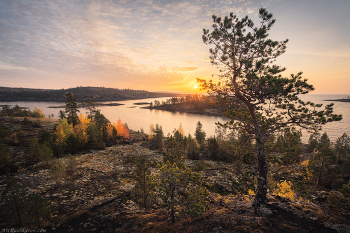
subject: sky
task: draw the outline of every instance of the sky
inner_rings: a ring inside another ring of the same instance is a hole
[[[194,93],[198,91],[196,87],[196,78],[217,80],[218,69],[209,62],[209,47],[202,42],[203,28],[212,30],[212,15],[225,16],[232,12],[240,18],[248,15],[257,25],[260,21],[258,15],[258,9],[264,7],[275,16],[276,22],[270,32],[270,38],[274,40],[289,39],[286,52],[276,60],[276,64],[286,67],[285,76],[303,71],[303,75],[315,88],[314,94],[350,94],[350,86],[350,4],[349,0],[197,0],[190,1],[145,0],[0,0],[0,86],[33,88],[56,89],[84,86],[92,86],[135,89],[153,91],[165,91],[185,93]]]

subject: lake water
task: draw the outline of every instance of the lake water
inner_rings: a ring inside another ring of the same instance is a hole
[[[307,94],[309,95],[304,95],[300,98],[305,101],[310,101],[314,103],[320,103],[324,105],[331,104],[329,103],[334,103],[333,110],[334,108],[334,114],[340,114],[344,117],[341,121],[328,123],[322,126],[321,134],[326,131],[331,141],[333,142],[345,132],[350,137],[350,102],[324,101],[325,100],[329,100],[346,98],[350,95],[342,94],[330,94],[326,95],[322,94]],[[309,138],[309,134],[306,131],[302,130],[303,136],[303,142],[307,142]]]
[[[190,134],[194,135],[194,134],[198,120],[203,124],[203,129],[206,133],[207,137],[215,135],[216,122],[225,122],[225,118],[211,116],[207,116],[195,114],[183,113],[174,113],[165,111],[157,110],[142,109],[140,105],[133,105],[133,103],[142,102],[153,102],[155,99],[148,99],[121,101],[111,102],[125,104],[118,106],[103,106],[97,107],[112,123],[116,123],[119,118],[121,119],[123,123],[127,123],[130,129],[137,130],[143,128],[145,133],[149,133],[150,124],[156,125],[157,123],[162,126],[165,135],[172,133],[175,128],[177,129],[181,123],[186,135]],[[334,113],[343,115],[343,120],[339,122],[334,122],[326,124],[323,128],[322,133],[326,131],[330,138],[333,142],[344,133],[350,134],[350,103],[344,102],[334,102]],[[62,109],[54,108],[48,108],[48,106],[57,106],[64,105],[64,103],[50,102],[35,102],[18,101],[14,102],[0,102],[0,106],[7,104],[13,106],[17,104],[22,107],[26,107],[32,110],[36,107],[43,110],[44,114],[47,116],[54,113],[54,118],[58,118],[58,112]],[[345,98],[349,95],[316,95],[311,94],[307,95],[304,95],[302,99],[306,101],[311,101],[315,103],[329,104],[330,102],[323,100],[330,99],[336,99]],[[309,135],[306,131],[303,131],[303,142],[307,142]],[[86,114],[86,109],[80,109],[80,113]],[[160,102],[168,98],[157,98]]]

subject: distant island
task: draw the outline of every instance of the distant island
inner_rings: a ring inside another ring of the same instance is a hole
[[[180,112],[185,113],[198,114],[211,116],[215,116],[224,117],[226,110],[232,110],[238,108],[245,107],[241,101],[236,98],[228,99],[223,102],[219,102],[214,99],[216,98],[211,96],[199,95],[196,94],[192,95],[187,95],[183,97],[173,97],[161,102],[157,100],[151,102],[149,106],[141,107],[147,109],[154,109],[167,111],[174,112]]]
[[[339,99],[327,100],[323,100],[326,101],[330,101],[345,102],[350,102],[350,96],[346,97],[348,98]]]
[[[149,105],[152,103],[150,102],[136,102],[138,103],[133,103],[133,105]]]
[[[0,87],[0,101],[40,101],[61,102],[65,102],[65,93],[72,93],[77,100],[77,102],[81,102],[88,98],[89,98],[95,102],[98,101],[120,101],[125,100],[144,99],[149,98],[172,97],[177,97],[182,96],[181,94],[171,93],[150,92],[144,90],[122,89],[115,88],[97,87],[78,87],[66,89],[42,89],[20,88]]]
[[[125,104],[115,103],[98,103],[98,102],[94,104],[95,107],[104,106],[118,106],[123,105]],[[48,108],[64,108],[67,106],[63,105],[59,105],[61,106],[48,106]],[[81,104],[78,104],[78,108],[83,108],[85,107],[83,103],[79,103]]]

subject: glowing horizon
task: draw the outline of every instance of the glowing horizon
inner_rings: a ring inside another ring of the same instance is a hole
[[[217,80],[218,69],[210,63],[208,48],[201,40],[203,27],[212,31],[212,15],[224,16],[232,12],[241,18],[247,15],[258,25],[257,11],[260,7],[264,7],[273,14],[277,21],[270,33],[270,38],[276,40],[290,39],[286,53],[276,59],[276,64],[286,67],[285,76],[303,71],[303,75],[315,88],[314,94],[350,93],[350,47],[349,42],[350,30],[344,30],[350,22],[350,17],[346,10],[350,8],[350,2],[339,1],[313,0],[307,2],[300,0],[291,2],[287,0],[262,0],[254,1],[248,0],[216,1],[198,0],[190,1],[128,1],[86,1],[80,4],[66,0],[45,2],[37,1],[30,3],[18,0],[0,2],[0,60],[0,86],[15,87],[57,89],[81,86],[103,86],[117,88],[128,88],[151,91],[202,93],[195,85],[196,78]],[[327,23],[322,23],[327,15]],[[313,10],[316,4],[319,10]]]

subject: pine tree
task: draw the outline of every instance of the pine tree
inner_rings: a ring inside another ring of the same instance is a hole
[[[87,98],[83,103],[83,105],[88,112],[87,111],[88,117],[89,119],[93,120],[95,115],[98,110],[96,109],[95,102],[94,102],[89,98]]]
[[[219,151],[219,145],[217,140],[214,135],[214,137],[210,137],[208,140],[208,149],[211,157],[215,159],[217,158]]]
[[[326,132],[321,137],[317,149],[310,158],[308,164],[308,169],[310,176],[310,178],[316,182],[316,186],[319,188],[320,184],[327,185],[331,184],[334,179],[336,175],[335,170],[332,166],[336,161],[336,156],[331,147],[331,143]]]
[[[162,126],[161,126],[157,124],[153,130],[153,134],[151,142],[151,149],[158,149],[162,150],[163,146],[163,133]]]
[[[196,128],[195,135],[197,141],[201,146],[204,143],[206,135],[207,134],[203,131],[201,122],[199,121],[198,120]]]
[[[66,138],[66,152],[73,154],[76,154],[79,150],[79,142],[74,133],[70,133]]]
[[[5,173],[9,172],[12,166],[10,165],[14,165],[14,161],[13,159],[14,157],[9,148],[6,144],[1,143],[1,139],[0,142],[0,175],[7,174]]]
[[[103,142],[103,138],[101,133],[99,130],[97,125],[93,122],[91,122],[88,127],[87,129],[88,139],[89,137],[88,143],[89,147],[93,149],[105,149],[105,143]]]
[[[197,161],[198,157],[198,154],[196,142],[194,138],[189,134],[187,138],[187,157],[191,159],[196,159]]]
[[[209,195],[205,188],[201,186],[201,178],[198,173],[194,173],[187,167],[183,164],[175,163],[172,164],[169,160],[160,168],[160,172],[158,186],[162,194],[163,202],[167,205],[172,223],[174,223],[176,219],[176,212],[179,212],[180,215],[186,215],[192,217],[196,217],[200,216],[204,213],[205,207],[205,198]]]
[[[39,141],[38,139],[34,137],[29,140],[28,147],[26,150],[27,155],[29,159],[33,162],[39,162],[37,156],[39,153],[40,146]]]
[[[163,200],[170,212],[170,217],[172,222],[175,223],[175,213],[179,212],[180,215],[184,215],[192,217],[197,217],[203,214],[205,209],[205,199],[208,194],[205,188],[202,187],[200,174],[192,172],[192,170],[187,167],[184,162],[184,150],[181,149],[181,144],[178,143],[172,135],[168,140],[166,150],[163,155],[164,163],[160,169],[160,173],[158,177],[158,187]]]
[[[316,128],[312,134],[311,133],[308,141],[307,150],[309,152],[313,152],[316,147],[318,146],[318,142],[320,138],[320,134],[318,130]]]
[[[28,201],[27,194],[26,190],[24,186],[17,182],[16,178],[9,176],[7,178],[7,182],[6,188],[2,194],[1,201],[2,205],[0,209],[1,216],[0,217],[4,220],[11,221],[15,220],[17,226],[21,228],[25,225],[26,212],[28,211]]]
[[[341,137],[338,138],[335,145],[335,149],[338,155],[338,163],[342,157],[345,158],[346,158],[349,153],[350,155],[350,136],[349,138],[345,132]]]
[[[50,176],[56,181],[56,185],[57,187],[60,183],[60,179],[62,179],[65,175],[65,169],[64,165],[61,161],[57,160],[52,166],[50,172]]]
[[[183,163],[184,159],[184,149],[181,143],[180,143],[171,135],[169,139],[167,140],[167,144],[165,150],[165,151],[163,154],[163,159],[164,163],[169,162],[172,164],[175,163],[179,164]]]
[[[285,164],[295,163],[299,163],[300,161],[301,145],[301,138],[302,134],[301,131],[298,131],[294,128],[288,128],[284,130],[284,132],[277,138],[276,147],[278,148],[276,148],[279,152],[284,153],[282,160]]]
[[[75,98],[74,98],[72,93],[66,93],[65,96],[66,99],[65,104],[65,113],[67,114],[67,118],[68,124],[73,124],[73,127],[79,123],[79,118],[77,112],[79,112],[77,103]]]
[[[301,72],[288,78],[282,77],[281,73],[286,69],[272,63],[276,58],[285,52],[288,39],[280,42],[268,39],[268,33],[275,22],[272,14],[262,7],[259,11],[260,24],[256,27],[251,19],[247,16],[239,20],[233,13],[223,18],[213,15],[214,29],[211,33],[204,28],[203,42],[214,46],[209,50],[212,64],[218,66],[221,73],[221,82],[216,84],[211,81],[200,80],[202,88],[208,89],[209,93],[226,100],[236,98],[243,102],[245,106],[226,113],[231,119],[225,126],[235,129],[243,129],[255,137],[258,166],[257,193],[253,204],[256,210],[262,204],[266,203],[267,183],[267,175],[268,167],[264,147],[265,142],[270,134],[292,125],[296,125],[310,129],[315,124],[324,124],[331,121],[341,120],[341,116],[333,115],[333,105],[327,105],[324,110],[318,111],[320,105],[314,105],[309,102],[305,102],[299,99],[298,95],[305,94],[314,89],[307,81],[301,77]]]
[[[54,159],[54,155],[53,152],[48,144],[49,143],[45,143],[41,145],[40,144],[40,148],[37,157],[40,162],[46,162],[46,166],[49,166],[49,162],[53,160]]]
[[[32,214],[34,218],[37,225],[37,227],[39,230],[41,226],[40,222],[42,218],[48,218],[50,215],[50,202],[44,199],[43,197],[36,193],[31,193],[28,198],[29,202],[29,207]]]
[[[61,110],[59,112],[59,117],[61,120],[65,118],[66,118],[66,116],[65,111]]]
[[[148,208],[149,206],[150,199],[152,187],[152,179],[150,171],[150,165],[147,159],[144,155],[140,155],[137,157],[136,164],[135,174],[136,176],[137,184],[135,187],[135,191],[138,197],[140,197],[140,201],[139,201],[144,208]]]

